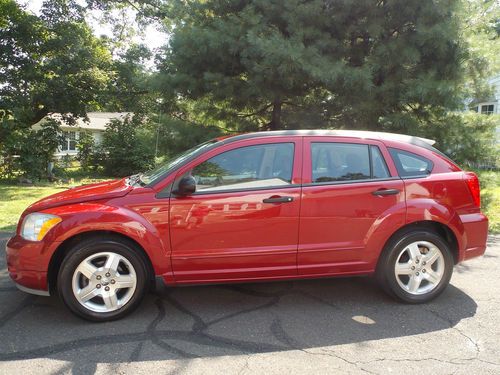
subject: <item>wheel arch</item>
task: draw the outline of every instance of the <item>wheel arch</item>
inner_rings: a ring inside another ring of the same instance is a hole
[[[47,277],[48,287],[51,294],[56,292],[57,279],[60,267],[63,261],[73,246],[78,242],[94,238],[98,238],[113,239],[131,244],[133,248],[135,248],[143,259],[147,267],[150,286],[154,288],[155,274],[152,262],[148,254],[142,246],[134,239],[122,233],[106,230],[96,230],[78,233],[64,240],[56,249],[52,255],[49,263]]]
[[[392,242],[404,234],[418,230],[425,230],[430,231],[440,236],[449,246],[453,256],[454,264],[457,264],[459,260],[459,244],[456,236],[450,227],[438,221],[426,220],[422,220],[409,223],[396,230],[387,240],[384,244],[378,258],[377,269],[383,254]]]

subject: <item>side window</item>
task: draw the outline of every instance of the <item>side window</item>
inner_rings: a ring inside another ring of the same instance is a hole
[[[389,151],[395,163],[398,173],[401,177],[424,176],[430,174],[433,167],[433,162],[423,157],[413,153],[393,148],[389,148]]]
[[[291,184],[294,153],[294,143],[278,143],[244,147],[222,153],[196,166],[191,172],[197,183],[197,192],[208,192],[212,191],[275,187]]]
[[[312,170],[312,182],[319,182],[342,181],[351,180],[361,180],[370,178],[370,164],[369,149],[368,145],[343,143],[311,143]]]
[[[388,168],[384,159],[378,146],[371,145],[370,147],[372,166],[372,178],[389,178],[390,174]]]

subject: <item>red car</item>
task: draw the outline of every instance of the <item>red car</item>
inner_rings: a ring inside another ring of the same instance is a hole
[[[375,275],[388,293],[402,301],[416,303],[429,301],[443,291],[449,282],[454,264],[484,254],[489,221],[480,211],[480,190],[477,175],[462,170],[446,156],[431,146],[433,142],[422,138],[385,133],[350,131],[280,131],[246,134],[216,139],[197,146],[155,170],[119,180],[78,187],[47,197],[30,206],[21,216],[16,234],[7,244],[8,271],[21,290],[41,295],[58,293],[71,311],[84,318],[96,321],[117,319],[132,311],[151,287],[167,285],[294,279],[352,275]]]

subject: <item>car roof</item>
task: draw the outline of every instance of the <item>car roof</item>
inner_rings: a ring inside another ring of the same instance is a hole
[[[329,136],[364,139],[395,141],[411,144],[429,149],[435,149],[431,146],[436,142],[430,139],[402,134],[383,132],[352,130],[282,130],[278,131],[270,131],[247,133],[231,136],[218,139],[224,143],[228,143],[240,140],[246,139],[277,136]]]

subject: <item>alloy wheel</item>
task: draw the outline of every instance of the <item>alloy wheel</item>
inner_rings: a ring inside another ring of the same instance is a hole
[[[397,282],[402,289],[411,294],[416,295],[420,295],[428,293],[435,289],[441,281],[445,272],[445,260],[442,252],[435,244],[425,241],[417,241],[409,244],[400,252],[395,263],[394,270]]]
[[[133,296],[137,286],[137,279],[136,272],[130,261],[122,255],[112,252],[101,252],[92,255],[84,259],[76,268],[73,274],[72,283],[72,290],[77,301],[87,309],[94,312],[105,313],[117,310],[127,304]]]

